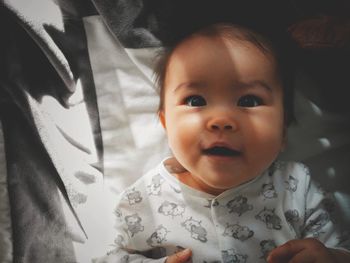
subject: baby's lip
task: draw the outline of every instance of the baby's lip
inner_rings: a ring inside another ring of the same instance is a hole
[[[203,148],[202,152],[206,155],[215,156],[234,157],[242,154],[242,152],[231,145],[227,143],[223,142],[216,142],[212,144],[211,144],[207,147]]]

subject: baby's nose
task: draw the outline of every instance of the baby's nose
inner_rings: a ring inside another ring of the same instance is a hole
[[[227,117],[213,117],[208,123],[208,129],[212,130],[213,131],[233,131],[235,130],[237,126],[235,122],[231,119]]]

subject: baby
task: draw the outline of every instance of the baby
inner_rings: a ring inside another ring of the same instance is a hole
[[[350,256],[344,245],[347,240],[332,217],[336,206],[332,198],[311,180],[308,169],[300,163],[275,161],[286,142],[286,129],[293,119],[291,76],[287,55],[260,34],[239,26],[228,24],[214,24],[190,35],[164,54],[156,70],[160,92],[159,118],[166,132],[173,157],[167,158],[122,193],[116,211],[116,248],[105,257],[103,262],[198,262],[203,263],[226,262],[270,262],[350,262]]]

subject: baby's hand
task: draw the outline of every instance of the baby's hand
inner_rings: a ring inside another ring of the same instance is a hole
[[[188,262],[191,258],[192,255],[192,251],[190,249],[186,249],[179,252],[168,257],[165,262],[168,263],[183,263]]]
[[[306,238],[308,239],[291,240],[280,246],[271,251],[267,259],[267,263],[291,263],[304,262],[327,263],[331,263],[338,262],[334,253],[334,250],[326,247],[321,242],[316,239],[312,238]]]

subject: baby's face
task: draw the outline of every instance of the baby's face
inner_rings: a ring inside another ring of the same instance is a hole
[[[272,56],[264,53],[254,45],[246,41],[230,40],[221,38],[196,36],[182,43],[174,52],[170,58],[165,79],[164,110],[160,113],[160,117],[167,134],[170,147],[175,157],[188,172],[179,179],[193,187],[212,194],[219,194],[225,190],[233,187],[252,179],[262,173],[275,159],[283,146],[284,131],[283,92],[276,70],[275,62]]]

